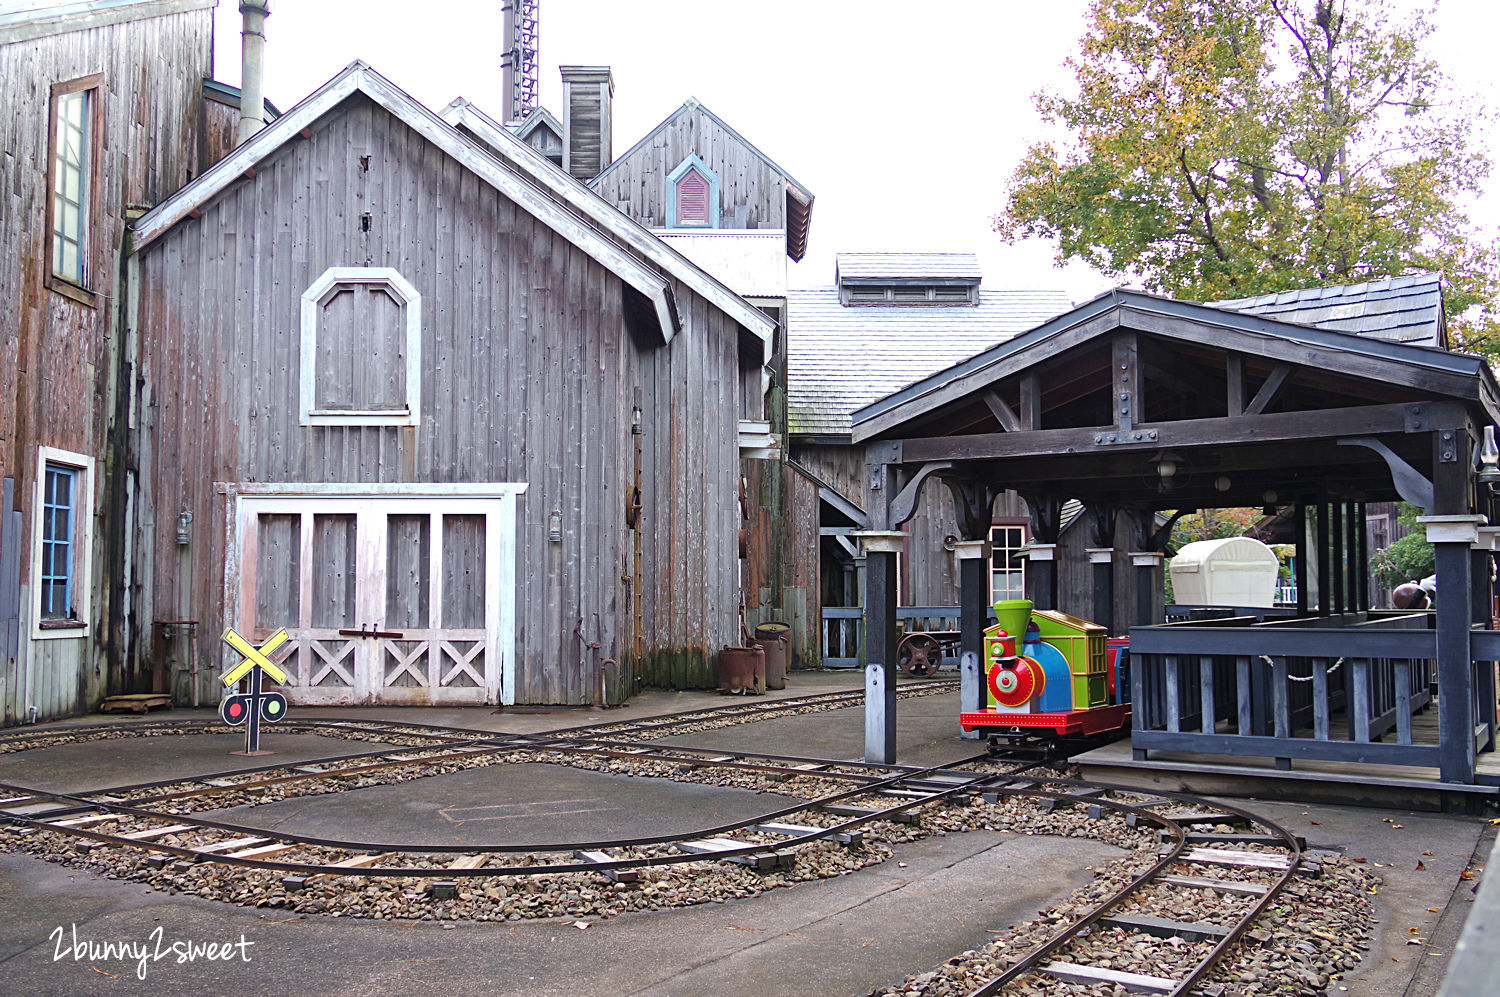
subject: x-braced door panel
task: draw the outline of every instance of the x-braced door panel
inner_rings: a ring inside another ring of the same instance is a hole
[[[258,641],[285,626],[291,639],[285,666],[290,674],[288,696],[295,703],[403,705],[507,702],[511,699],[504,658],[513,631],[514,495],[483,499],[407,498],[241,497],[237,524],[241,567],[239,621]]]

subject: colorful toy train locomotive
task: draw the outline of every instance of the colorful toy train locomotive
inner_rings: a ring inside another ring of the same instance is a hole
[[[1104,628],[1061,612],[1033,610],[1030,600],[1006,600],[995,604],[997,624],[985,630],[983,668],[987,690],[985,710],[961,712],[960,721],[964,731],[979,730],[1001,737],[1096,735],[1130,726],[1128,651],[1123,641],[1108,641]]]

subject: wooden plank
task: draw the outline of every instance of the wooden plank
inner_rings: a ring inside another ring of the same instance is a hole
[[[1162,882],[1172,885],[1198,889],[1210,889],[1222,892],[1251,896],[1262,896],[1269,892],[1270,887],[1263,884],[1247,882],[1170,875],[1162,878]]]
[[[469,855],[461,856],[448,864],[447,869],[474,869],[483,867],[488,859],[488,855],[484,854]]]
[[[980,396],[1002,427],[1007,432],[1021,432],[1021,421],[1018,415],[993,388],[986,388],[980,392]]]
[[[1099,923],[1113,925],[1140,933],[1162,938],[1179,937],[1191,941],[1223,938],[1230,932],[1228,926],[1194,923],[1126,914],[1104,916]]]
[[[1410,417],[1420,420],[1429,413],[1413,413],[1407,404],[1390,404],[1280,413],[1264,413],[1253,419],[1211,418],[1137,424],[1137,431],[1155,430],[1158,440],[1140,445],[1152,450],[1173,446],[1224,446],[1258,442],[1293,441],[1406,432]],[[1039,429],[1025,432],[918,438],[899,440],[903,462],[922,463],[938,460],[969,460],[1069,454],[1087,456],[1111,450],[1096,443],[1099,428]]]
[[[829,832],[825,829],[817,827],[776,822],[768,822],[754,825],[748,830],[791,837],[800,837],[816,834],[821,838],[836,841],[843,844],[854,844],[862,841],[863,832],[857,829],[844,831]]]
[[[1136,993],[1169,993],[1176,989],[1177,981],[1166,978],[1054,961],[1041,967],[1041,971],[1065,981],[1089,985],[1101,983],[1108,983]]]
[[[633,883],[639,880],[640,870],[631,868],[614,868],[599,870],[602,875],[614,882],[623,883]],[[617,860],[604,851],[596,850],[578,850],[574,852],[575,857],[591,863],[609,863]]]
[[[1275,367],[1245,409],[1243,414],[1248,416],[1263,414],[1266,409],[1276,398],[1292,372],[1291,366],[1283,363]]]
[[[243,837],[235,839],[230,839],[207,845],[196,846],[191,849],[195,854],[209,855],[241,849],[248,848],[268,842],[270,839],[263,837]]]
[[[1179,856],[1179,860],[1197,864],[1220,865],[1245,868],[1256,868],[1272,870],[1283,870],[1289,867],[1290,858],[1286,855],[1211,848],[1188,848]]]
[[[63,829],[81,827],[98,823],[119,820],[124,815],[114,814],[97,814],[47,822],[52,826]]]
[[[248,848],[229,853],[226,857],[241,859],[264,859],[303,847],[300,843],[277,843]]]
[[[126,833],[119,837],[137,841],[148,841],[174,834],[202,830],[201,826],[186,824],[175,824],[169,826]]]

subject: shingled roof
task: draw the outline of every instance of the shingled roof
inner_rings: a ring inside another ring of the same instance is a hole
[[[1214,307],[1267,317],[1280,321],[1414,345],[1446,347],[1446,329],[1443,312],[1440,276],[1434,272],[1339,286],[1296,290],[1209,303]]]
[[[979,290],[978,306],[935,307],[930,306],[842,307],[837,287],[788,290],[788,382],[789,432],[794,435],[847,437],[851,430],[850,413],[902,386],[931,374],[1038,325],[1072,307],[1070,299],[1061,291],[1009,290]]]
[[[836,259],[836,284],[848,281],[925,280],[970,280],[978,282],[982,275],[977,256],[971,253],[906,253],[877,252],[873,253],[838,253]]]

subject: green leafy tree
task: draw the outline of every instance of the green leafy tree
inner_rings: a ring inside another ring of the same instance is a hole
[[[1206,509],[1199,512],[1186,514],[1177,520],[1171,532],[1170,544],[1173,549],[1178,549],[1191,542],[1244,536],[1251,533],[1261,517],[1261,510],[1253,508],[1229,508],[1225,509]]]
[[[1475,113],[1452,97],[1440,66],[1422,51],[1432,27],[1420,16],[1396,24],[1383,0],[1095,0],[1079,54],[1069,60],[1079,88],[1076,96],[1039,93],[1036,103],[1048,121],[1065,126],[1073,139],[1064,149],[1052,143],[1033,145],[1011,179],[1007,206],[994,225],[1009,242],[1036,235],[1057,240],[1059,263],[1078,258],[1116,277],[1138,279],[1153,291],[1200,301],[1430,271],[1442,272],[1451,334],[1460,347],[1500,357],[1500,244],[1482,239],[1462,208],[1487,177],[1491,163],[1474,145]]]
[[[1416,521],[1422,510],[1407,503],[1402,503],[1398,512],[1398,522],[1409,531],[1385,548],[1371,552],[1370,563],[1375,576],[1385,587],[1392,588],[1408,581],[1418,581],[1435,572],[1435,552],[1425,533],[1425,527]]]

